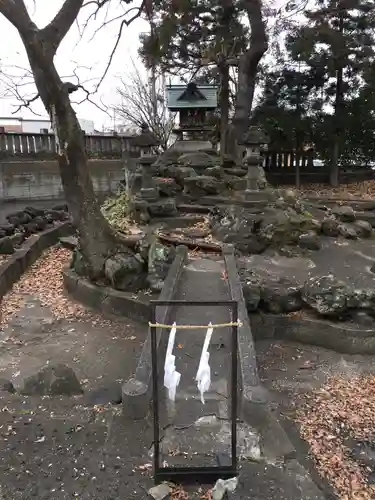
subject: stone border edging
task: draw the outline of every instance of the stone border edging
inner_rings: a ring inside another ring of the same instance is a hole
[[[81,277],[72,269],[68,268],[63,270],[63,280],[64,286],[70,296],[75,300],[94,310],[107,314],[129,317],[131,319],[143,322],[149,321],[150,311],[149,303],[143,300],[134,298],[134,294],[116,290],[109,287],[96,285]]]
[[[238,317],[243,324],[238,330],[238,354],[241,385],[240,392],[240,412],[243,417],[250,425],[260,429],[264,440],[262,444],[263,450],[270,450],[274,454],[277,449],[277,458],[293,457],[296,451],[275,413],[270,410],[269,403],[268,390],[261,384],[258,373],[255,346],[242,289],[242,285],[238,274],[233,245],[224,245],[223,253],[231,299],[238,302]]]
[[[60,237],[67,236],[73,233],[73,227],[70,221],[67,221],[29,237],[14,254],[11,255],[5,262],[0,265],[0,300],[13,286],[17,282],[21,276],[41,255],[44,250],[57,243]]]
[[[257,339],[272,338],[289,340],[330,349],[343,354],[375,354],[375,330],[351,328],[347,325],[338,323],[334,324],[327,321],[311,318],[295,319],[287,316],[268,314],[255,314],[251,316],[251,323],[255,328]]]
[[[151,334],[149,332],[143,347],[134,377],[129,379],[123,384],[122,395],[123,415],[130,419],[139,419],[146,418],[149,412],[149,404],[152,397],[152,375],[151,352]],[[159,299],[168,301],[172,299],[176,291],[179,280],[185,263],[187,259],[187,247],[179,245],[177,249],[175,258],[170,268],[161,293]],[[167,306],[156,311],[156,321],[163,324],[168,323],[171,308]],[[163,346],[161,343],[162,334],[159,328],[157,334],[157,345],[159,351]]]

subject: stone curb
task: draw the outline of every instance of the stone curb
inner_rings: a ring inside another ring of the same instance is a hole
[[[289,340],[330,349],[343,354],[375,354],[375,330],[371,329],[360,329],[351,327],[347,324],[331,323],[328,321],[311,318],[295,319],[287,316],[268,314],[252,314],[251,320],[257,339],[272,338]]]
[[[122,393],[123,415],[127,418],[136,420],[146,418],[149,412],[149,407],[152,396],[152,371],[151,348],[151,334],[149,332],[143,347],[139,361],[136,369],[135,376],[124,383]],[[170,268],[161,293],[159,299],[167,301],[172,299],[177,289],[177,286],[185,263],[187,259],[187,248],[183,246],[178,246],[176,256]],[[170,311],[170,307],[159,307],[156,311],[156,321],[164,324],[168,322]],[[160,351],[165,347],[161,342],[162,334],[159,328],[157,331],[157,346]]]
[[[225,244],[223,251],[231,299],[238,302],[238,317],[243,324],[238,330],[238,347],[240,390],[239,404],[242,417],[248,424],[258,429],[263,437],[262,448],[265,455],[269,457],[273,456],[275,460],[282,458],[290,458],[294,456],[296,451],[274,412],[270,410],[268,391],[261,383],[259,378],[257,364],[255,346],[246,307],[241,284],[237,269],[233,246]]]
[[[90,308],[105,314],[124,316],[137,321],[144,322],[148,322],[150,315],[150,307],[148,302],[134,297],[134,293],[131,293],[115,290],[109,287],[96,285],[81,277],[72,269],[68,268],[63,270],[63,278],[64,286],[70,296],[79,302]]]
[[[73,233],[73,227],[71,222],[67,221],[53,227],[37,234],[30,236],[15,253],[10,256],[5,262],[0,265],[0,299],[6,294],[19,279],[24,272],[39,258],[44,250],[57,243],[60,237],[67,236]]]

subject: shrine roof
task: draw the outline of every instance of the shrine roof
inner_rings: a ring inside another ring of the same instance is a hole
[[[167,107],[171,110],[177,110],[187,108],[196,108],[215,109],[218,105],[217,98],[218,88],[213,85],[197,85],[192,82],[187,85],[170,85],[166,87]]]

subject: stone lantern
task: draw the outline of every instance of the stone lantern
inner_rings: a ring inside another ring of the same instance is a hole
[[[244,163],[248,169],[245,195],[245,199],[251,200],[260,196],[260,189],[264,189],[266,186],[266,181],[263,166],[263,159],[260,153],[268,148],[269,139],[263,130],[252,125],[244,136],[240,144],[245,148],[244,157]]]
[[[155,161],[155,157],[150,155],[143,155],[139,160],[141,168],[142,180],[140,192],[140,198],[147,201],[152,202],[158,200],[159,196],[159,191],[155,184],[152,174],[152,166]]]
[[[139,150],[141,157],[148,155],[153,154],[157,147],[160,146],[160,142],[151,131],[146,123],[143,123],[140,128],[140,134],[129,139],[130,146],[131,146]]]

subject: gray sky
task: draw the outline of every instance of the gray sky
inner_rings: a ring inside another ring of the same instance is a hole
[[[103,73],[117,36],[120,21],[113,22],[101,29],[93,36],[96,30],[102,26],[105,19],[109,20],[121,14],[124,10],[119,1],[111,0],[110,9],[101,11],[96,20],[91,20],[82,38],[77,25],[73,26],[61,45],[55,60],[57,68],[61,76],[67,76],[66,80],[77,84],[77,79],[71,76],[75,70],[86,89],[93,89]],[[30,98],[35,94],[32,80],[29,75],[25,78],[29,69],[27,57],[18,33],[6,19],[0,15],[0,30],[3,42],[0,47],[0,58],[2,71],[4,75],[0,82],[0,92],[3,96],[5,89],[9,86],[11,81],[22,82],[31,82],[19,89]],[[116,93],[120,75],[124,79],[131,69],[133,60],[137,61],[138,38],[140,33],[147,30],[147,23],[141,20],[137,20],[128,27],[123,29],[123,36],[109,71],[97,94],[91,98],[99,104],[101,99],[107,106],[115,104],[118,100]],[[40,28],[46,25],[54,16],[63,3],[63,0],[25,0],[26,5],[33,20]],[[102,125],[111,127],[114,120],[87,101],[75,107],[79,117],[94,120],[97,128],[101,128]],[[17,98],[10,97],[0,99],[0,116],[11,116],[16,109]],[[78,19],[78,23],[81,30],[88,17],[93,11],[92,5],[83,8]],[[45,117],[46,113],[42,104],[38,101],[33,104],[33,110]],[[23,109],[13,116],[21,116],[28,119],[34,116],[28,109]],[[84,98],[83,92],[79,97],[78,92],[73,95],[74,100],[78,101]]]

